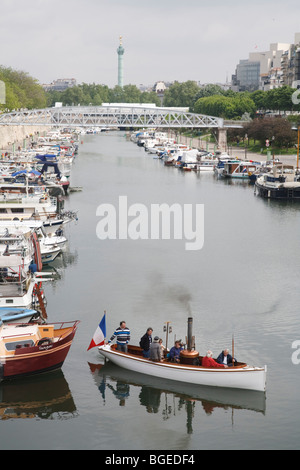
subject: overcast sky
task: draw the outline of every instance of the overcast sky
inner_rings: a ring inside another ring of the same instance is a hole
[[[294,43],[294,32],[300,32],[300,0],[221,0],[105,0],[0,0],[0,27],[1,37],[0,64],[25,71],[43,83],[49,83],[58,78],[75,78],[78,83],[99,83],[113,87],[117,84],[118,68],[117,51],[120,34],[123,38],[124,53],[124,84],[149,85],[159,81],[179,81],[194,80],[204,83],[226,82],[226,77],[230,80],[240,59],[247,59],[249,52],[268,50],[271,42]]]

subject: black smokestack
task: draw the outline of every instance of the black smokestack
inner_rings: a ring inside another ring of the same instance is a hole
[[[187,340],[187,349],[190,350],[192,349],[192,329],[193,319],[194,318],[190,317],[188,319],[188,323]]]

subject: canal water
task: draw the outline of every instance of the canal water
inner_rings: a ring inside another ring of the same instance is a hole
[[[61,371],[0,385],[0,413],[1,449],[151,450],[254,449],[299,449],[300,435],[300,367],[297,363],[300,335],[300,295],[299,282],[300,260],[300,204],[266,201],[255,196],[253,186],[243,183],[219,180],[212,174],[185,173],[175,168],[168,168],[125,137],[124,131],[85,136],[72,169],[71,186],[82,186],[82,192],[71,193],[66,199],[65,208],[78,211],[78,221],[67,226],[68,250],[54,263],[54,280],[44,284],[49,321],[74,320],[81,321],[70,351]],[[107,335],[111,335],[121,320],[125,320],[131,331],[132,342],[137,344],[149,325],[165,342],[164,323],[170,321],[172,328],[168,346],[172,346],[175,336],[184,340],[187,332],[187,317],[192,316],[196,347],[202,355],[210,348],[216,356],[226,347],[230,348],[233,334],[236,359],[256,365],[268,365],[267,393],[262,393],[191,386],[131,373],[103,361],[96,348],[86,351],[94,332],[103,315],[105,309],[107,313]],[[97,209],[101,204],[112,204],[118,212],[119,196],[126,196],[128,206],[138,203],[148,208],[154,203],[204,205],[204,244],[202,250],[186,250],[185,239],[100,240],[96,232],[98,222]]]

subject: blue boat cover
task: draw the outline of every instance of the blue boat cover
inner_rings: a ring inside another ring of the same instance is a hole
[[[37,313],[36,310],[31,309],[7,307],[0,307],[0,326],[4,321],[7,322],[14,320],[14,321],[19,319],[21,320],[26,317],[31,316]]]

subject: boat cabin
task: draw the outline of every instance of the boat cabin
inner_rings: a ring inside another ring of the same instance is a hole
[[[3,324],[0,328],[0,358],[22,354],[29,352],[29,348],[38,348],[39,351],[46,350],[52,347],[53,344],[62,340],[70,334],[70,324],[49,324],[27,323],[22,323],[16,324]]]
[[[257,170],[257,169],[260,165],[260,163],[253,162],[251,161],[246,161],[232,160],[224,163],[224,167],[223,174],[224,177],[239,178],[248,178],[250,173],[251,174]]]

